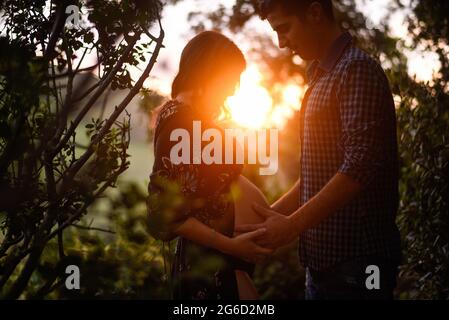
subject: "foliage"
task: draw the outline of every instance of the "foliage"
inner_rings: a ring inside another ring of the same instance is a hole
[[[95,212],[96,220],[87,221],[88,215],[80,223],[72,225],[64,234],[64,240],[66,256],[62,260],[58,258],[57,241],[51,240],[44,251],[41,259],[31,280],[24,297],[30,299],[157,299],[170,297],[164,270],[164,261],[161,254],[163,250],[160,243],[149,237],[146,228],[146,209],[145,202],[146,194],[145,189],[134,183],[120,182],[120,190],[109,190],[107,198],[98,200],[91,206],[90,211],[92,216]],[[64,278],[54,283],[52,288],[43,289],[50,278],[57,278],[70,263],[78,266],[80,270],[80,290],[67,290],[64,285]],[[101,221],[105,221],[107,225],[113,226],[112,230],[92,226],[99,225]]]
[[[413,290],[402,293],[404,298],[449,299],[449,130],[449,96],[448,92],[449,66],[447,58],[449,51],[449,21],[446,13],[449,7],[447,2],[433,2],[422,0],[412,1],[411,8],[414,14],[409,16],[408,20],[410,34],[412,38],[411,49],[417,49],[424,43],[426,49],[437,53],[442,66],[431,82],[423,83],[394,72],[390,76],[394,92],[400,96],[400,102],[397,112],[399,129],[401,158],[402,162],[400,192],[401,190],[401,203],[399,219],[399,225],[403,234],[403,245],[405,257],[402,276],[413,280]]]
[[[110,186],[114,186],[117,178],[129,165],[127,150],[130,138],[129,113],[122,122],[117,119],[139,90],[151,71],[162,44],[164,33],[159,21],[160,33],[157,38],[147,31],[158,18],[161,7],[160,1],[22,1],[8,0],[3,2],[0,14],[3,29],[0,42],[0,188],[2,195],[0,203],[0,225],[2,233],[0,251],[0,291],[3,298],[15,299],[21,296],[39,265],[40,257],[56,244],[53,239],[57,236],[57,254],[62,265],[67,257],[65,252],[63,231],[84,215],[88,207]],[[76,134],[81,130],[80,123],[107,88],[128,88],[129,92],[108,118],[94,119],[85,126],[91,141],[80,149]],[[66,27],[66,7],[73,4],[87,11],[88,25],[71,28]],[[128,69],[142,61],[146,62],[147,66],[137,81],[132,80]],[[39,294],[44,295],[62,275],[58,266],[57,275],[48,277]],[[97,61],[88,68],[80,68],[86,55],[97,56]],[[94,85],[87,88],[89,72],[96,69],[98,78]]]

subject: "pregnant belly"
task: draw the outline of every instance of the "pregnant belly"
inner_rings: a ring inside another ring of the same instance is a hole
[[[246,224],[254,224],[263,222],[264,219],[255,212],[252,207],[253,202],[265,207],[269,207],[268,201],[258,187],[246,178],[243,176],[239,176],[239,177],[231,189],[234,202],[234,207],[235,225]],[[259,295],[249,275],[245,272],[241,270],[236,270],[235,272],[240,299],[249,300],[254,300],[259,299]]]
[[[253,224],[263,222],[264,219],[253,210],[252,205],[256,203],[264,207],[269,207],[268,201],[259,188],[246,178],[243,176],[241,174],[235,183],[232,188],[232,195],[234,200],[235,216],[235,225],[246,224]]]

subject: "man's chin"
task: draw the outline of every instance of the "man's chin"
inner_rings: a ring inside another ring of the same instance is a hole
[[[292,54],[297,55],[303,60],[314,60],[315,58],[312,54],[305,52],[296,48],[289,47],[290,50]]]
[[[293,54],[298,55],[302,60],[306,60],[306,61],[310,60],[314,60],[315,59],[311,54],[305,53],[301,51],[292,49]]]

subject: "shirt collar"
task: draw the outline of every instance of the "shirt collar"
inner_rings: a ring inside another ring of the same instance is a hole
[[[327,72],[331,71],[342,55],[346,48],[352,41],[352,37],[348,32],[344,32],[335,40],[326,54],[323,60],[320,61],[314,60],[307,70],[307,76],[309,80],[313,79],[317,68],[320,68],[322,71]]]

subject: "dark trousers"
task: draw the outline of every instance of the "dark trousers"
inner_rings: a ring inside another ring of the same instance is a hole
[[[386,300],[393,299],[393,291],[396,285],[396,279],[398,272],[398,263],[383,259],[371,258],[365,258],[345,262],[322,271],[314,270],[308,267],[306,269],[306,300],[340,300],[344,299],[355,300],[360,300],[377,299]],[[378,284],[373,286],[374,283]]]

